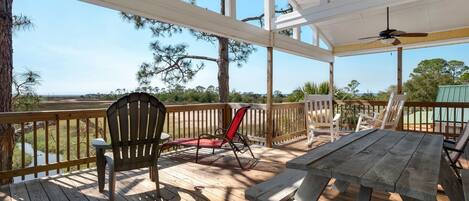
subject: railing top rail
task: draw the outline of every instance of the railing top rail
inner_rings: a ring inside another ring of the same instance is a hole
[[[252,103],[227,103],[230,108],[234,109],[238,109],[245,106],[251,106],[251,109],[258,110],[266,110],[267,108],[266,104]],[[304,107],[304,103],[302,102],[293,102],[289,103],[277,103],[273,104],[273,109],[285,109],[298,108],[302,108]]]
[[[6,112],[0,113],[0,123],[19,123],[37,121],[56,120],[77,119],[81,118],[106,117],[106,108],[99,108],[97,109],[85,109],[63,110],[38,111],[22,112]],[[166,105],[167,112],[179,112],[200,110],[217,109],[223,109],[226,105],[222,103],[212,103],[210,104],[202,104],[180,105]]]
[[[462,108],[469,108],[469,103],[467,102],[405,102],[405,106],[410,107],[448,107],[453,108],[451,107]],[[387,102],[388,101],[381,101],[361,100],[334,100],[334,103],[340,105],[369,105],[386,106]]]

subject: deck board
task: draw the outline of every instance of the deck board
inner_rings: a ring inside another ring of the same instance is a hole
[[[194,162],[195,156],[192,150],[182,151],[163,155],[159,163],[160,186],[162,197],[166,200],[181,200],[185,201],[196,200],[244,200],[244,192],[248,187],[269,179],[283,170],[287,161],[304,154],[308,150],[304,137],[290,142],[270,148],[258,146],[253,146],[253,151],[259,160],[254,160],[246,153],[241,155],[242,163],[250,167],[245,170],[240,169],[231,151],[220,151],[213,156],[210,150],[202,150],[199,164]],[[47,177],[32,181],[42,186],[43,193],[51,200],[88,200],[92,201],[107,200],[108,196],[107,176],[104,194],[98,191],[96,169],[92,168],[66,174]],[[116,192],[117,190],[116,200],[126,201],[131,200],[153,200],[155,192],[155,183],[149,179],[148,168],[117,173]],[[1,187],[0,200],[30,200],[31,192],[24,183],[10,184],[9,188]],[[346,192],[341,194],[332,188],[333,181],[332,179],[320,199],[321,201],[338,200],[351,201],[357,198],[359,186],[352,184]],[[375,191],[374,190],[372,200],[386,200],[399,201],[402,199],[397,194]],[[314,148],[328,142],[329,136],[325,135],[313,144]],[[446,201],[449,199],[440,191],[437,200]],[[52,196],[57,199],[50,199]]]

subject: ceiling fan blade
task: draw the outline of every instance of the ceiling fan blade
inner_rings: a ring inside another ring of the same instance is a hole
[[[357,40],[364,40],[373,39],[377,39],[381,37],[379,36],[373,36],[369,37],[360,38]]]
[[[390,33],[389,34],[393,36],[399,36],[403,34],[406,34],[406,32],[398,30],[396,30]]]
[[[382,40],[380,39],[375,39],[377,40],[373,40],[365,43],[363,43],[367,45],[372,44],[376,42]]]
[[[401,37],[424,37],[428,36],[428,33],[405,33],[403,34],[396,35],[394,36]]]
[[[399,39],[395,38],[394,43],[393,41],[392,45],[397,45],[401,44],[401,41]]]

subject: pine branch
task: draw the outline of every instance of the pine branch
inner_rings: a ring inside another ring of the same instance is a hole
[[[259,21],[260,24],[263,25],[263,19],[265,14],[264,13],[257,16],[248,17],[241,20],[243,22],[255,21]],[[290,4],[288,7],[288,8],[277,10],[275,10],[275,13],[282,14],[284,14],[289,13],[293,11],[293,9]]]

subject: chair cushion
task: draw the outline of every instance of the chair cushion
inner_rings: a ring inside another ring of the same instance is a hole
[[[196,138],[181,138],[176,140],[175,140],[164,144],[163,147],[170,146],[180,145],[183,146],[197,146],[198,142],[198,139]],[[222,146],[223,142],[223,140],[219,139],[200,139],[200,142],[199,147],[208,148],[218,148]]]

